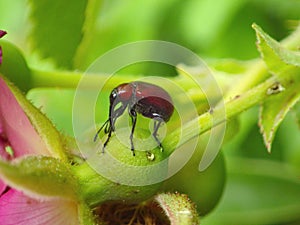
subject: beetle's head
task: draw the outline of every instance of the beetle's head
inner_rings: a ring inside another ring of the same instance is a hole
[[[110,104],[111,106],[114,105],[118,104],[120,101],[118,96],[118,92],[117,88],[114,88],[111,93],[110,96]]]
[[[115,125],[116,119],[122,115],[123,114],[128,103],[123,101],[122,96],[120,96],[120,93],[118,88],[114,88],[110,95],[110,107],[109,112],[110,128],[113,132],[115,129]]]

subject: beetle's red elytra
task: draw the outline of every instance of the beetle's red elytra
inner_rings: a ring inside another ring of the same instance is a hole
[[[136,81],[134,82],[121,84],[112,90],[110,96],[109,117],[106,121],[100,128],[97,132],[94,138],[95,142],[101,130],[104,128],[104,132],[108,135],[106,140],[103,145],[103,152],[110,139],[112,134],[115,130],[115,125],[117,118],[121,116],[124,112],[127,107],[129,115],[132,121],[132,125],[130,137],[131,148],[133,155],[135,155],[134,148],[133,140],[133,136],[137,120],[137,114],[140,114],[146,118],[150,118],[154,120],[154,127],[152,135],[160,148],[163,150],[162,144],[161,143],[157,136],[158,130],[162,122],[168,122],[173,113],[174,109],[173,103],[170,95],[162,88],[156,85],[146,82]]]

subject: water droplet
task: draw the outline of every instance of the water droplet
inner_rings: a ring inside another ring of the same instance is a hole
[[[155,155],[153,153],[149,152],[147,152],[147,159],[151,161],[153,161],[155,159]]]

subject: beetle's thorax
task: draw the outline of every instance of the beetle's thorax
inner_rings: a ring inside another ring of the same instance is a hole
[[[116,88],[119,101],[124,102],[128,102],[132,97],[134,90],[132,89],[134,89],[131,83],[125,83],[120,85]]]

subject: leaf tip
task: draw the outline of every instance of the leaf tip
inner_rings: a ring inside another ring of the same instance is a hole
[[[266,148],[268,153],[271,154],[271,152],[272,142],[273,136],[270,132],[268,136],[266,132],[267,131],[262,130],[264,131],[261,131],[261,132],[263,136],[263,138],[264,144]]]
[[[251,27],[254,29],[257,29],[259,27],[256,23],[252,23]]]
[[[271,149],[272,143],[269,141],[265,142],[265,143],[267,150],[268,153],[271,154]]]

